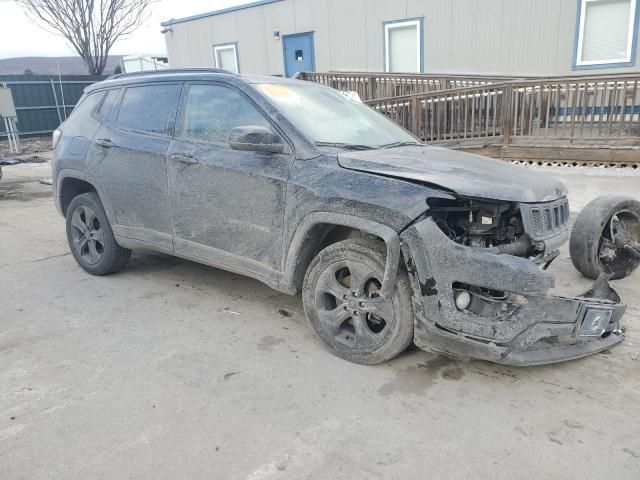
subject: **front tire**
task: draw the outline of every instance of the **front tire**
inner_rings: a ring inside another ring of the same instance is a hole
[[[122,269],[130,258],[131,250],[123,248],[117,243],[103,206],[97,194],[92,192],[76,196],[70,203],[66,213],[66,229],[68,242],[72,253],[77,263],[87,272],[94,275],[104,275],[116,272]]]
[[[316,333],[336,356],[359,364],[378,364],[394,358],[409,346],[413,338],[413,323],[412,292],[405,268],[399,268],[391,299],[383,299],[378,293],[381,287],[385,269],[386,249],[381,242],[368,239],[348,239],[328,246],[315,257],[305,275],[302,296],[305,313]]]

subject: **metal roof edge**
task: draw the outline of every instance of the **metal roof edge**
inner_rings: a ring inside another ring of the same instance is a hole
[[[161,22],[161,26],[170,26],[175,24],[187,22],[199,19],[233,12],[241,10],[278,2],[282,1],[284,0],[258,0],[253,2],[235,6],[219,10],[194,15],[177,19],[173,18],[163,22]]]

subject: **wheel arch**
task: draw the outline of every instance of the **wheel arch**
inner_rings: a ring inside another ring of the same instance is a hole
[[[100,199],[110,221],[113,218],[110,206],[105,200],[104,194],[103,190],[98,182],[88,174],[74,169],[63,169],[58,172],[56,180],[55,201],[56,207],[59,213],[64,217],[68,207],[72,200],[78,195],[90,192],[95,192]]]
[[[84,179],[71,176],[66,176],[59,181],[58,196],[59,208],[62,215],[65,216],[70,203],[76,197],[81,194],[86,193],[93,192],[97,193],[97,191],[93,184]]]
[[[291,291],[299,292],[308,266],[319,251],[324,248],[341,240],[361,236],[374,236],[386,245],[387,255],[383,284],[380,292],[381,296],[389,295],[393,288],[398,269],[400,258],[400,241],[397,232],[388,226],[374,221],[349,215],[326,212],[313,212],[305,217],[298,226],[286,254],[285,269],[283,275],[283,283],[287,285]]]

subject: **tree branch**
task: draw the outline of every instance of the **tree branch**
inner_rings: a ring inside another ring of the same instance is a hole
[[[22,5],[31,19],[45,29],[66,39],[72,47],[80,56],[91,74],[96,75],[102,74],[107,63],[109,53],[115,42],[132,33],[148,18],[150,5],[158,0],[15,0],[18,4]]]

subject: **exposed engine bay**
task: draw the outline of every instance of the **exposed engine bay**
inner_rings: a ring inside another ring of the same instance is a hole
[[[532,241],[526,230],[519,204],[460,198],[453,201],[438,199],[433,199],[428,202],[430,207],[429,213],[439,227],[452,241],[466,246],[493,249],[498,253],[530,258],[536,257],[544,251],[544,243]]]
[[[483,249],[488,252],[526,258],[546,269],[559,254],[557,249],[549,251],[544,239],[560,235],[568,230],[568,204],[555,202],[544,204],[523,204],[512,202],[502,202],[463,198],[459,198],[455,200],[435,199],[428,200],[430,216],[443,233],[451,240],[464,246]],[[452,285],[455,305],[459,311],[470,313],[483,318],[502,321],[508,319],[527,301],[525,297],[508,292],[464,283],[457,282]],[[543,228],[536,228],[534,223],[526,220],[535,216],[540,217]],[[545,222],[548,210],[550,223]]]

